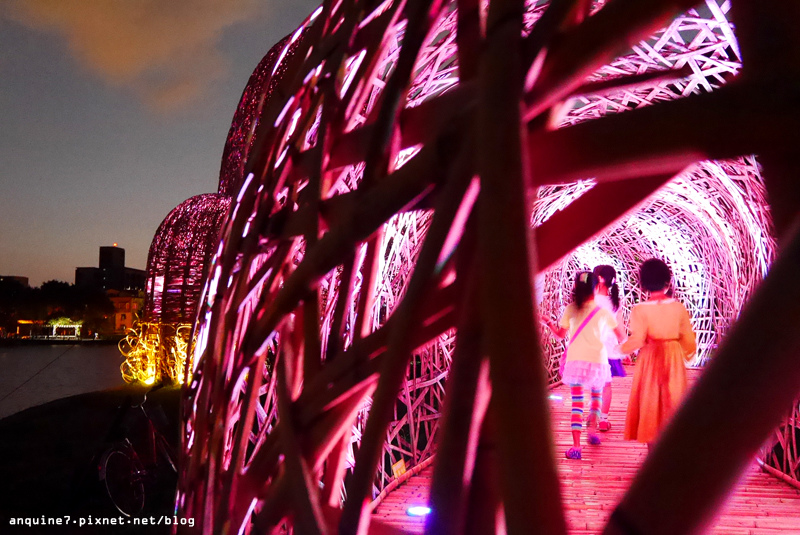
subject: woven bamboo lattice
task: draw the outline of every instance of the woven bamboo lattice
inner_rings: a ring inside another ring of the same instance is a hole
[[[204,194],[189,198],[172,210],[161,223],[152,241],[148,257],[145,301],[143,314],[119,345],[125,360],[121,366],[123,378],[128,382],[141,382],[147,384],[163,381],[178,384],[184,381],[188,342],[197,309],[197,303],[204,279],[204,272],[219,237],[219,233],[232,200],[224,194]]]
[[[760,456],[768,471],[787,481],[795,487],[800,488],[800,401],[795,401],[789,414],[785,420],[778,428],[772,440],[767,442],[762,449]]]
[[[797,9],[776,19],[764,6],[738,0],[744,65],[739,76],[738,49],[725,15],[731,4],[713,2],[679,17],[693,2],[616,0],[602,6],[577,1],[526,5],[522,1],[384,2],[327,2],[264,59],[247,90],[232,130],[240,137],[227,151],[245,162],[220,188],[237,194],[202,296],[184,439],[185,452],[177,503],[180,514],[198,519],[203,533],[265,533],[280,525],[304,533],[365,533],[370,529],[368,500],[390,479],[393,460],[420,463],[437,443],[430,533],[495,533],[500,510],[508,532],[564,533],[565,526],[552,459],[545,386],[547,378],[537,333],[532,274],[553,266],[588,239],[620,256],[627,273],[637,257],[666,243],[653,233],[691,229],[691,249],[669,254],[683,298],[696,303],[695,320],[705,330],[704,348],[714,344],[773,258],[767,211],[751,153],[763,159],[777,234],[785,237],[785,248],[690,397],[640,473],[607,529],[614,534],[625,524],[647,532],[679,533],[703,524],[737,474],[774,427],[800,384],[800,372],[785,366],[797,342],[783,325],[798,320],[797,289],[789,287],[798,246],[789,229],[800,202],[791,184],[790,134],[799,115],[791,94],[800,76],[775,75],[777,50],[758,47],[757,28],[768,27],[783,56],[800,57],[789,22],[799,20]],[[576,200],[532,230],[533,198],[538,187],[555,184]],[[683,268],[723,269],[715,281],[692,285]],[[609,225],[640,204],[642,211],[623,231]],[[690,164],[708,160],[658,194],[647,198]],[[729,183],[744,187],[716,198],[715,187]],[[719,225],[739,204],[748,206],[739,219]],[[777,96],[762,105],[764,78]],[[722,253],[720,238],[745,241]],[[716,291],[705,309],[698,291]],[[754,346],[770,358],[756,367]],[[745,381],[739,390],[726,389],[731,377]],[[708,266],[697,255],[716,254]],[[731,273],[742,280],[721,281]]]
[[[144,320],[172,324],[193,322],[197,308],[197,301],[202,288],[204,269],[210,258],[219,237],[219,231],[227,214],[231,201],[229,197],[221,194],[203,194],[192,197],[181,203],[165,217],[155,234],[148,255],[145,304],[143,314]]]
[[[753,158],[742,158],[733,161],[700,163],[679,176],[634,212],[577,249],[557,265],[540,275],[537,295],[542,315],[558,318],[570,300],[575,273],[602,264],[613,265],[618,273],[623,314],[626,319],[632,305],[644,299],[638,283],[638,267],[644,259],[655,257],[663,258],[673,269],[673,292],[689,309],[697,336],[698,352],[694,364],[704,364],[716,348],[752,292],[764,276],[774,257],[775,249],[762,180]],[[539,225],[566,202],[587,190],[592,184],[584,182],[566,186],[543,187],[534,208],[534,224]],[[545,357],[552,378],[557,378],[558,360],[564,351],[564,343],[543,335]]]
[[[123,379],[127,382],[149,385],[160,383],[184,384],[186,363],[192,329],[192,325],[187,323],[171,324],[156,322],[136,321],[117,346],[125,359],[120,368]]]

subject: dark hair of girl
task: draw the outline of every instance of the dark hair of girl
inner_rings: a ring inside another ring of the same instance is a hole
[[[614,267],[609,265],[598,265],[593,270],[593,274],[604,281],[605,286],[609,288],[609,294],[613,308],[615,312],[619,309],[620,304],[619,291],[619,287],[616,281],[616,271]]]
[[[579,310],[582,309],[584,304],[588,301],[593,298],[596,284],[596,278],[592,272],[586,271],[576,273],[573,292],[573,301]]]
[[[651,258],[643,262],[640,268],[640,284],[643,289],[650,292],[664,290],[669,284],[671,277],[671,273],[669,267],[661,260],[655,258]]]

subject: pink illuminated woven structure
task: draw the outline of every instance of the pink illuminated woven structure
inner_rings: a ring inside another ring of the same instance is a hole
[[[219,233],[230,206],[230,198],[221,194],[202,194],[186,200],[170,212],[159,227],[153,239],[148,257],[144,320],[176,324],[193,323],[203,282],[204,269],[209,261],[219,238]]]
[[[556,314],[563,304],[566,280],[576,268],[610,257],[635,289],[634,269],[643,256],[663,256],[674,268],[679,296],[690,306],[708,368],[614,513],[606,532],[685,533],[701,527],[800,391],[800,367],[793,365],[800,338],[793,326],[800,318],[800,288],[793,284],[800,248],[795,222],[800,204],[792,137],[799,121],[800,45],[793,32],[800,8],[739,0],[735,2],[643,0],[533,2],[458,0],[450,2],[327,0],[296,32],[271,49],[245,89],[224,156],[243,163],[219,187],[234,198],[200,301],[184,431],[184,461],[177,501],[179,514],[197,519],[203,533],[270,533],[281,529],[303,533],[382,533],[389,529],[370,522],[370,502],[397,479],[400,459],[408,470],[434,462],[429,533],[498,533],[498,512],[508,533],[566,532],[551,444],[546,384],[553,379],[551,350],[539,340],[537,298],[544,312]],[[727,16],[736,21],[738,44]]]
[[[625,318],[633,304],[641,301],[643,297],[638,281],[638,267],[644,258],[661,257],[672,267],[674,294],[690,309],[698,345],[696,364],[706,363],[722,341],[724,335],[772,263],[775,252],[763,181],[754,158],[741,158],[733,160],[698,163],[674,179],[636,210],[575,250],[560,262],[541,274],[537,289],[541,314],[558,318],[570,300],[575,273],[602,264],[613,265],[617,271],[621,292],[621,304]],[[534,207],[534,221],[537,226],[592,184],[577,183],[571,185],[542,187]],[[564,353],[564,343],[546,335],[542,337],[545,360],[554,379],[559,365],[558,358]]]
[[[185,364],[192,326],[195,320],[198,299],[204,280],[205,270],[219,238],[219,233],[231,203],[230,197],[222,194],[204,194],[190,198],[179,205],[165,217],[154,236],[148,256],[145,301],[143,314],[119,345],[125,360],[121,367],[122,375],[126,381],[150,384],[163,381],[176,384],[183,383],[185,375]]]

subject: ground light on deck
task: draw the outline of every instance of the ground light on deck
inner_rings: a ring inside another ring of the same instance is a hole
[[[417,517],[425,516],[431,513],[431,508],[427,506],[418,505],[414,505],[407,508],[406,513],[408,516],[412,516]]]

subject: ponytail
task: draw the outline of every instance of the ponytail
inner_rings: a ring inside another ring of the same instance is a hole
[[[619,287],[616,281],[616,271],[614,267],[609,265],[599,265],[593,269],[593,274],[597,277],[602,279],[605,285],[609,290],[609,295],[613,308],[616,313],[620,306]]]
[[[573,292],[573,300],[577,308],[580,310],[586,302],[593,298],[597,279],[592,272],[584,271],[576,274]]]
[[[609,289],[609,294],[614,311],[615,313],[620,307],[619,286],[615,281]]]

